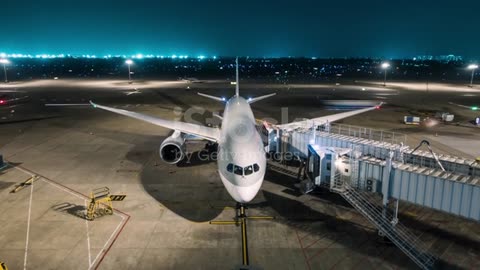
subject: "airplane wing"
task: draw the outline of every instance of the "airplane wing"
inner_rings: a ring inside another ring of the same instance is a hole
[[[311,119],[284,124],[276,125],[277,128],[287,130],[292,130],[300,128],[310,128],[314,125],[322,125],[327,123],[336,121],[372,110],[379,109],[383,103],[379,103],[381,104],[375,106],[362,109],[345,112],[336,114],[319,117]]]
[[[248,98],[247,101],[249,104],[265,99],[272,96],[276,95],[276,93],[272,93],[272,94],[265,95],[253,98]]]
[[[198,136],[211,141],[215,142],[219,141],[220,137],[220,130],[217,128],[212,128],[190,123],[168,120],[158,118],[130,111],[100,105],[93,103],[91,100],[90,103],[94,108],[98,108],[140,120],[159,126],[170,129],[179,131],[186,134]]]

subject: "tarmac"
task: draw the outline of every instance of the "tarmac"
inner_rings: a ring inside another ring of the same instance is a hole
[[[164,82],[135,82],[131,85],[121,81],[84,80],[73,83],[67,79],[2,85],[1,89],[16,89],[28,92],[31,99],[27,102],[0,109],[0,153],[9,164],[0,171],[0,259],[11,269],[240,269],[242,261],[240,227],[211,225],[210,220],[233,220],[235,203],[224,188],[216,171],[216,162],[196,159],[171,166],[161,161],[158,154],[159,145],[170,132],[166,129],[85,106],[67,107],[45,107],[44,103],[86,103],[90,100],[169,119],[189,118],[198,122],[213,121],[212,112],[221,112],[222,104],[197,96],[197,91],[228,97],[233,94],[233,86],[220,80],[206,83]],[[384,242],[373,227],[340,197],[325,190],[302,196],[295,187],[295,179],[271,170],[266,175],[261,191],[249,206],[247,214],[274,216],[274,220],[256,220],[248,222],[248,241],[251,269],[417,269],[416,265],[395,246]],[[281,119],[281,107],[288,108],[289,118],[311,117],[333,113],[322,107],[321,100],[362,99],[388,102],[383,108],[344,120],[342,124],[351,124],[407,134],[407,143],[416,146],[421,139],[428,138],[436,152],[473,158],[480,155],[480,132],[470,122],[478,113],[448,103],[471,104],[473,95],[478,98],[480,89],[457,87],[455,91],[429,89],[428,93],[417,90],[405,90],[406,86],[384,87],[369,82],[347,85],[322,84],[316,85],[287,85],[249,82],[241,85],[241,94],[254,96],[275,92],[278,96],[252,105],[257,118]],[[412,229],[439,259],[438,269],[480,269],[480,225],[476,222],[401,202],[400,221]],[[125,200],[113,203],[115,213],[88,221],[84,217],[91,189],[108,186],[113,194],[126,194]],[[403,115],[427,114],[440,110],[455,113],[455,124],[441,123],[431,128],[420,126],[404,126]],[[34,182],[15,193],[10,193],[15,187],[33,176],[38,176]],[[204,143],[192,142],[186,148],[194,153],[203,150]]]

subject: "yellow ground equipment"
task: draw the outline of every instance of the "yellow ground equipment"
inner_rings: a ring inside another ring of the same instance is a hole
[[[16,185],[14,189],[9,192],[11,193],[15,193],[23,189],[27,186],[31,186],[34,181],[38,180],[39,177],[35,175],[33,175],[25,181],[17,185]],[[1,270],[1,267],[0,269]]]
[[[89,205],[87,209],[86,218],[88,220],[93,220],[97,217],[108,215],[112,215],[114,210],[113,211],[113,206],[112,201],[123,201],[127,195],[110,195],[110,189],[107,187],[101,187],[103,188],[98,188],[91,191],[90,196],[90,201]]]
[[[0,263],[0,270],[8,270],[8,268],[5,263],[1,262]]]

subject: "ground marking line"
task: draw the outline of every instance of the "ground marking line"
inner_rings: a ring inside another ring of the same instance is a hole
[[[113,243],[119,235],[118,235],[123,229],[130,217],[129,215],[117,209],[113,214],[122,218],[122,221],[118,224],[116,228],[102,248],[98,254],[93,262],[91,262],[89,269],[97,269],[92,267],[97,263],[98,258],[103,254],[99,262],[101,262]],[[34,176],[38,176],[39,179],[75,196],[76,197],[85,200],[89,197],[77,191],[71,189],[50,179],[39,174],[34,173],[30,171],[19,166],[11,166],[29,175]],[[32,186],[31,197],[33,194],[33,184]],[[28,238],[27,240],[27,247],[28,245]],[[110,243],[110,245],[107,249],[107,247]],[[26,270],[26,268],[23,269]]]
[[[26,242],[25,246],[24,265],[24,270],[26,270],[27,262],[28,251],[29,239],[30,224],[31,218],[32,199],[33,197],[33,182],[32,180],[31,187],[29,202],[29,206],[28,213],[27,225]]]
[[[89,229],[88,222],[90,222],[86,219],[85,218],[86,230],[87,240],[88,256],[89,266],[88,270],[92,266],[91,257],[91,249],[89,233]],[[87,200],[84,200],[85,205],[85,209],[87,209]]]
[[[121,225],[124,223],[124,217],[122,217],[122,221],[118,224],[116,228],[102,248],[102,249],[97,255],[94,261],[93,261],[91,266],[95,265],[95,264],[98,259],[100,255],[100,254],[104,253],[107,246],[114,237],[116,234]],[[91,267],[90,268],[91,270]]]

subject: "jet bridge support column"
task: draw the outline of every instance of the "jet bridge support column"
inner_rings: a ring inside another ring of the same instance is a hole
[[[389,191],[390,184],[391,180],[392,168],[392,162],[395,152],[391,151],[390,150],[389,157],[386,161],[386,163],[383,170],[382,181],[381,180],[382,186],[382,193],[383,201],[382,199],[383,205],[383,216],[386,217],[388,204],[390,196]],[[398,201],[397,203],[397,210],[398,208]]]
[[[343,188],[343,183],[341,180],[341,175],[337,174],[336,161],[336,152],[331,152],[333,153],[329,154],[330,158],[329,160],[328,155],[326,155],[327,161],[326,167],[328,171],[328,166],[330,166],[330,177],[329,182],[330,188],[331,190],[337,188]]]
[[[281,140],[281,133],[280,129],[277,128],[276,131],[276,151],[274,152],[279,153],[280,153],[281,149],[280,150]]]

